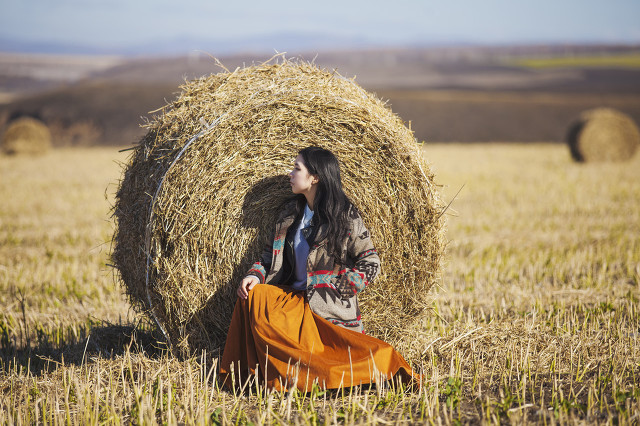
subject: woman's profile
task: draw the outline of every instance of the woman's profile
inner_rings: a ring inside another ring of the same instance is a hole
[[[343,191],[338,160],[329,150],[311,146],[300,151],[289,174],[291,189],[294,195],[284,206],[275,224],[272,235],[259,260],[254,263],[237,288],[238,299],[235,306],[220,366],[220,373],[226,385],[230,385],[230,375],[234,374],[236,383],[242,382],[252,375],[273,389],[297,388],[308,392],[315,382],[320,388],[331,389],[376,382],[398,375],[407,380],[413,376],[412,370],[399,353],[387,343],[365,334],[358,304],[358,296],[379,274],[380,260],[366,227],[358,211]]]

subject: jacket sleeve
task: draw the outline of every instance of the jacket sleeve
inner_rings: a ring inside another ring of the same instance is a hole
[[[379,274],[380,264],[380,259],[376,250],[371,240],[369,232],[358,213],[354,213],[351,232],[347,242],[347,253],[354,263],[354,268],[347,268],[341,277],[339,287],[342,297],[350,297],[364,290],[368,284],[372,282]]]
[[[270,234],[268,241],[264,245],[262,253],[260,257],[250,268],[244,276],[256,276],[260,281],[260,283],[265,283],[265,280],[271,268],[272,259],[273,257],[275,230]]]

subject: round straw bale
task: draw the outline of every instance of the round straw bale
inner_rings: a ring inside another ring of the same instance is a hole
[[[640,143],[640,133],[634,121],[627,115],[619,111],[609,108],[598,108],[584,111],[577,120],[570,126],[567,139],[573,159],[580,162],[624,161],[632,157]]]
[[[359,296],[366,332],[397,344],[406,338],[407,329],[427,313],[428,292],[437,278],[444,247],[443,207],[433,181],[433,176],[412,133],[385,104],[348,79],[305,62],[283,61],[229,71],[185,83],[177,100],[158,111],[125,168],[113,211],[116,223],[112,259],[133,305],[151,315],[175,349],[218,348],[224,341],[236,298],[235,289],[249,267],[258,257],[268,238],[284,200],[291,196],[287,175],[299,150],[312,144],[332,150],[340,160],[344,188],[363,216],[382,261],[381,275]]]
[[[51,135],[47,126],[37,119],[25,116],[10,122],[2,138],[1,146],[3,151],[8,154],[29,154],[33,155],[46,153],[51,147]]]

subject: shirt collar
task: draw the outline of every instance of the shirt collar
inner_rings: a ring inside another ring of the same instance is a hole
[[[307,203],[305,206],[303,221],[306,225],[312,219],[314,212],[315,211],[310,210],[309,206]]]

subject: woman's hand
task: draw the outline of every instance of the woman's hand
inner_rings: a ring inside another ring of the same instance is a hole
[[[237,290],[237,295],[242,299],[247,299],[249,292],[255,285],[259,283],[259,279],[255,276],[248,276],[243,279],[239,286]]]

